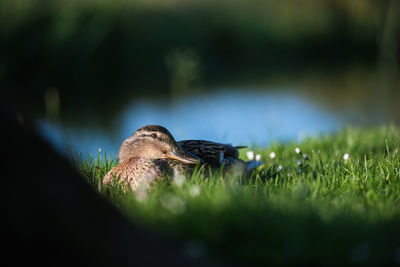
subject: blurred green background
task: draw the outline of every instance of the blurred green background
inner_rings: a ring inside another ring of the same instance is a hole
[[[399,1],[345,0],[264,1],[258,0],[243,1],[117,0],[1,0],[0,5],[0,81],[3,103],[27,116],[59,121],[71,127],[95,127],[94,129],[115,129],[115,117],[123,112],[134,100],[153,99],[169,102],[226,88],[230,91],[249,91],[251,87],[261,91],[278,91],[289,87],[299,97],[304,97],[334,113],[352,107],[363,114],[368,125],[400,121],[400,108],[398,104],[400,90],[398,62],[399,57],[400,9]],[[132,131],[140,125],[131,125]]]

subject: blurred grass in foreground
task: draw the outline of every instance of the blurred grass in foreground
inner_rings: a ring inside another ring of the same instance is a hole
[[[267,148],[254,148],[255,152],[261,154],[265,164],[256,171],[251,179],[247,181],[220,177],[217,173],[209,179],[204,179],[200,173],[194,174],[192,178],[185,181],[160,182],[149,194],[145,191],[123,193],[117,188],[103,189],[99,184],[107,171],[117,164],[116,159],[110,160],[102,152],[97,159],[78,161],[78,167],[95,189],[108,198],[125,214],[134,221],[165,235],[181,240],[187,253],[194,257],[209,255],[217,259],[233,263],[263,264],[268,263],[306,263],[311,261],[328,264],[343,263],[367,263],[371,265],[400,264],[400,157],[399,153],[400,129],[393,126],[369,129],[346,129],[334,135],[311,138],[299,144],[274,144]],[[297,146],[310,158],[306,160],[294,151]],[[277,155],[273,160],[269,156],[272,151]],[[349,160],[343,159],[348,152]],[[302,165],[298,166],[298,160],[302,160]],[[282,170],[277,170],[281,164]]]

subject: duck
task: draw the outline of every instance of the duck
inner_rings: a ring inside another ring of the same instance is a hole
[[[248,175],[264,162],[251,160],[246,162],[239,158],[239,149],[247,147],[245,146],[234,146],[230,144],[226,144],[203,140],[188,140],[176,141],[172,135],[165,127],[158,125],[146,125],[136,130],[133,135],[124,140],[119,150],[118,156],[119,164],[110,170],[104,177],[102,181],[103,185],[112,185],[116,183],[120,185],[125,189],[129,187],[133,191],[142,186],[150,188],[158,181],[170,177],[174,177],[183,175],[187,176],[191,174],[197,165],[205,165],[214,170],[223,167],[224,174],[228,173],[238,175]]]

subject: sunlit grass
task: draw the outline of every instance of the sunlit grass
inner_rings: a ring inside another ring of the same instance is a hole
[[[203,177],[207,170],[199,169],[188,180],[161,182],[150,191],[124,192],[118,188],[101,188],[101,181],[106,172],[117,164],[117,160],[107,158],[105,153],[99,153],[98,158],[79,162],[79,169],[88,179],[89,183],[105,197],[110,199],[124,214],[133,220],[160,233],[183,241],[188,254],[195,257],[205,254],[231,262],[254,263],[293,263],[315,261],[322,263],[400,263],[400,160],[398,149],[400,138],[400,130],[394,126],[370,129],[348,129],[337,134],[308,139],[300,143],[274,144],[266,148],[252,148],[255,154],[260,154],[265,164],[259,167],[249,180],[221,176],[217,171],[209,178]],[[241,156],[245,160],[247,151],[242,151]]]

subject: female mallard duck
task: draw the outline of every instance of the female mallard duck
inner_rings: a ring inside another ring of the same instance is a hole
[[[234,171],[240,175],[247,174],[263,162],[250,161],[244,162],[238,158],[239,154],[238,148],[228,144],[223,144],[201,140],[188,140],[176,142],[174,138],[166,128],[156,125],[148,125],[139,129],[130,137],[123,142],[119,151],[119,159],[120,163],[106,174],[103,180],[103,184],[111,184],[115,181],[125,187],[129,185],[132,190],[136,190],[141,185],[150,186],[152,182],[169,176],[184,175],[193,171],[195,165],[199,163],[207,164],[214,169],[224,166],[224,171]]]

